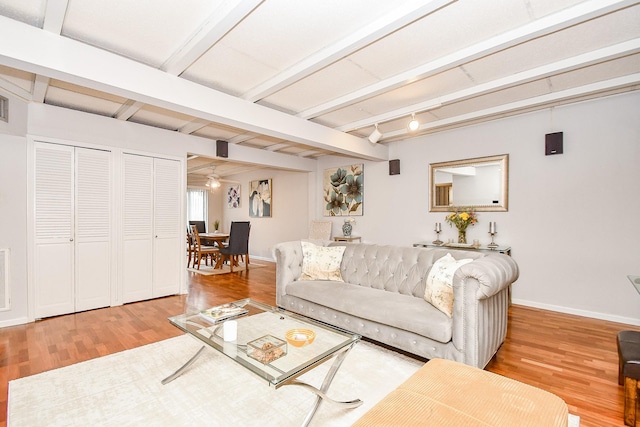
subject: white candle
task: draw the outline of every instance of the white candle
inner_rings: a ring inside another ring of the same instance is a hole
[[[494,222],[490,222],[489,225],[490,225],[489,230],[490,233],[496,233],[496,223]]]
[[[227,342],[234,341],[238,340],[237,339],[237,321],[231,320],[230,320],[223,323],[223,340]]]
[[[435,223],[435,230],[436,232],[440,232],[441,230],[441,223],[437,223],[439,222]]]

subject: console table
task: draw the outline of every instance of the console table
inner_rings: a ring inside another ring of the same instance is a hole
[[[415,247],[442,248],[462,250],[481,251],[486,251],[497,252],[511,256],[511,246],[499,246],[494,248],[490,248],[486,246],[481,246],[477,247],[473,246],[459,246],[454,243],[450,244],[445,243],[443,244],[437,245],[431,242],[418,242],[413,244],[414,248]]]
[[[352,242],[356,241],[361,242],[361,237],[359,236],[335,236],[334,239],[334,241],[338,242],[339,241],[348,242]]]

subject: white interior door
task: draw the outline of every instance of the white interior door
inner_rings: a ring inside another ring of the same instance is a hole
[[[75,148],[75,166],[76,170],[75,191],[75,291],[76,311],[80,311],[109,306],[111,301],[111,276],[111,169],[110,165],[111,153],[106,151],[81,148]]]
[[[153,229],[154,159],[150,157],[128,154],[123,154],[123,192],[123,248],[121,252],[122,268],[123,303],[153,298]]]
[[[74,186],[74,147],[36,142],[34,146],[35,176],[34,207],[35,219],[34,230],[35,240],[34,263],[34,286],[35,292],[34,313],[36,318],[41,318],[74,312],[74,244],[73,240]]]
[[[156,158],[154,164],[154,243],[154,266],[153,297],[165,296],[179,293],[181,265],[184,246],[181,237],[181,217],[182,195],[181,165],[179,161]]]

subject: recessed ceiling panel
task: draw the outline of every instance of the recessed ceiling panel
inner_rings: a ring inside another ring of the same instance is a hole
[[[341,61],[340,63],[316,73],[264,99],[265,103],[280,105],[290,110],[301,111],[315,106],[347,93],[352,92],[361,87],[377,82],[378,78],[349,61]]]
[[[217,140],[219,139],[224,140],[228,140],[245,132],[238,129],[218,124],[211,124],[196,131],[191,134],[193,135],[210,139]]]
[[[33,83],[35,78],[34,74],[13,68],[8,67],[0,66],[0,78],[9,82],[14,85],[19,87],[27,92],[32,93]],[[2,87],[2,83],[0,81],[0,87]]]
[[[203,82],[212,87],[221,87],[230,93],[243,93],[260,84],[282,71],[338,41],[386,14],[403,2],[382,0],[329,0],[310,2],[292,2],[288,0],[270,0],[262,3],[251,15],[246,18],[221,41],[198,60],[184,75],[188,79]],[[234,64],[224,62],[233,51]]]
[[[525,2],[509,0],[498,0],[487,3],[480,1],[458,1],[400,30],[379,42],[351,55],[349,59],[366,70],[375,70],[375,74],[381,78],[387,78],[455,52],[476,42],[505,32],[530,21]]]
[[[134,1],[81,0],[69,2],[62,30],[63,35],[153,66],[158,67],[193,36],[194,32],[204,23],[220,4],[222,0],[189,0],[188,4],[172,0]]]
[[[173,130],[177,130],[186,124],[192,121],[193,117],[172,111],[149,105],[146,105],[136,112],[133,116],[129,118],[129,121],[153,126],[165,129]]]
[[[0,15],[2,15],[21,22],[40,28],[42,28],[44,20],[44,14],[47,0],[0,0]]]
[[[104,116],[111,117],[116,113],[121,106],[121,104],[108,99],[97,97],[91,95],[70,90],[60,87],[50,85],[47,89],[44,102],[48,104]]]
[[[640,54],[636,54],[619,59],[587,67],[567,73],[560,74],[549,79],[554,92],[598,82],[599,81],[620,77],[640,72]]]
[[[544,65],[628,40],[637,37],[640,26],[640,5],[622,10],[552,34],[545,36],[472,62],[465,64],[465,69],[476,83],[482,83]]]
[[[445,94],[473,86],[473,84],[465,73],[459,68],[453,69],[399,88],[317,117],[314,121],[330,124],[335,127],[340,127],[356,121],[380,115],[400,109],[404,107],[429,101],[438,102],[438,97]],[[394,119],[392,115],[382,121]],[[419,108],[414,112],[422,112]]]
[[[459,102],[448,104],[440,108],[432,110],[432,113],[440,119],[453,117],[474,112],[480,110],[497,107],[503,104],[525,100],[550,93],[550,88],[546,79],[543,79],[513,88],[506,89],[473,98]]]

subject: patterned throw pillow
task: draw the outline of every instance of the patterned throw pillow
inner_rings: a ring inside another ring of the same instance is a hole
[[[451,318],[452,317],[453,303],[454,298],[452,285],[455,272],[459,267],[474,260],[466,259],[456,260],[450,253],[437,260],[433,265],[428,275],[424,298],[428,302]]]
[[[303,263],[302,268],[302,272],[298,280],[315,280],[344,281],[341,275],[340,267],[346,246],[341,246],[327,247],[315,245],[309,242],[302,241]]]

